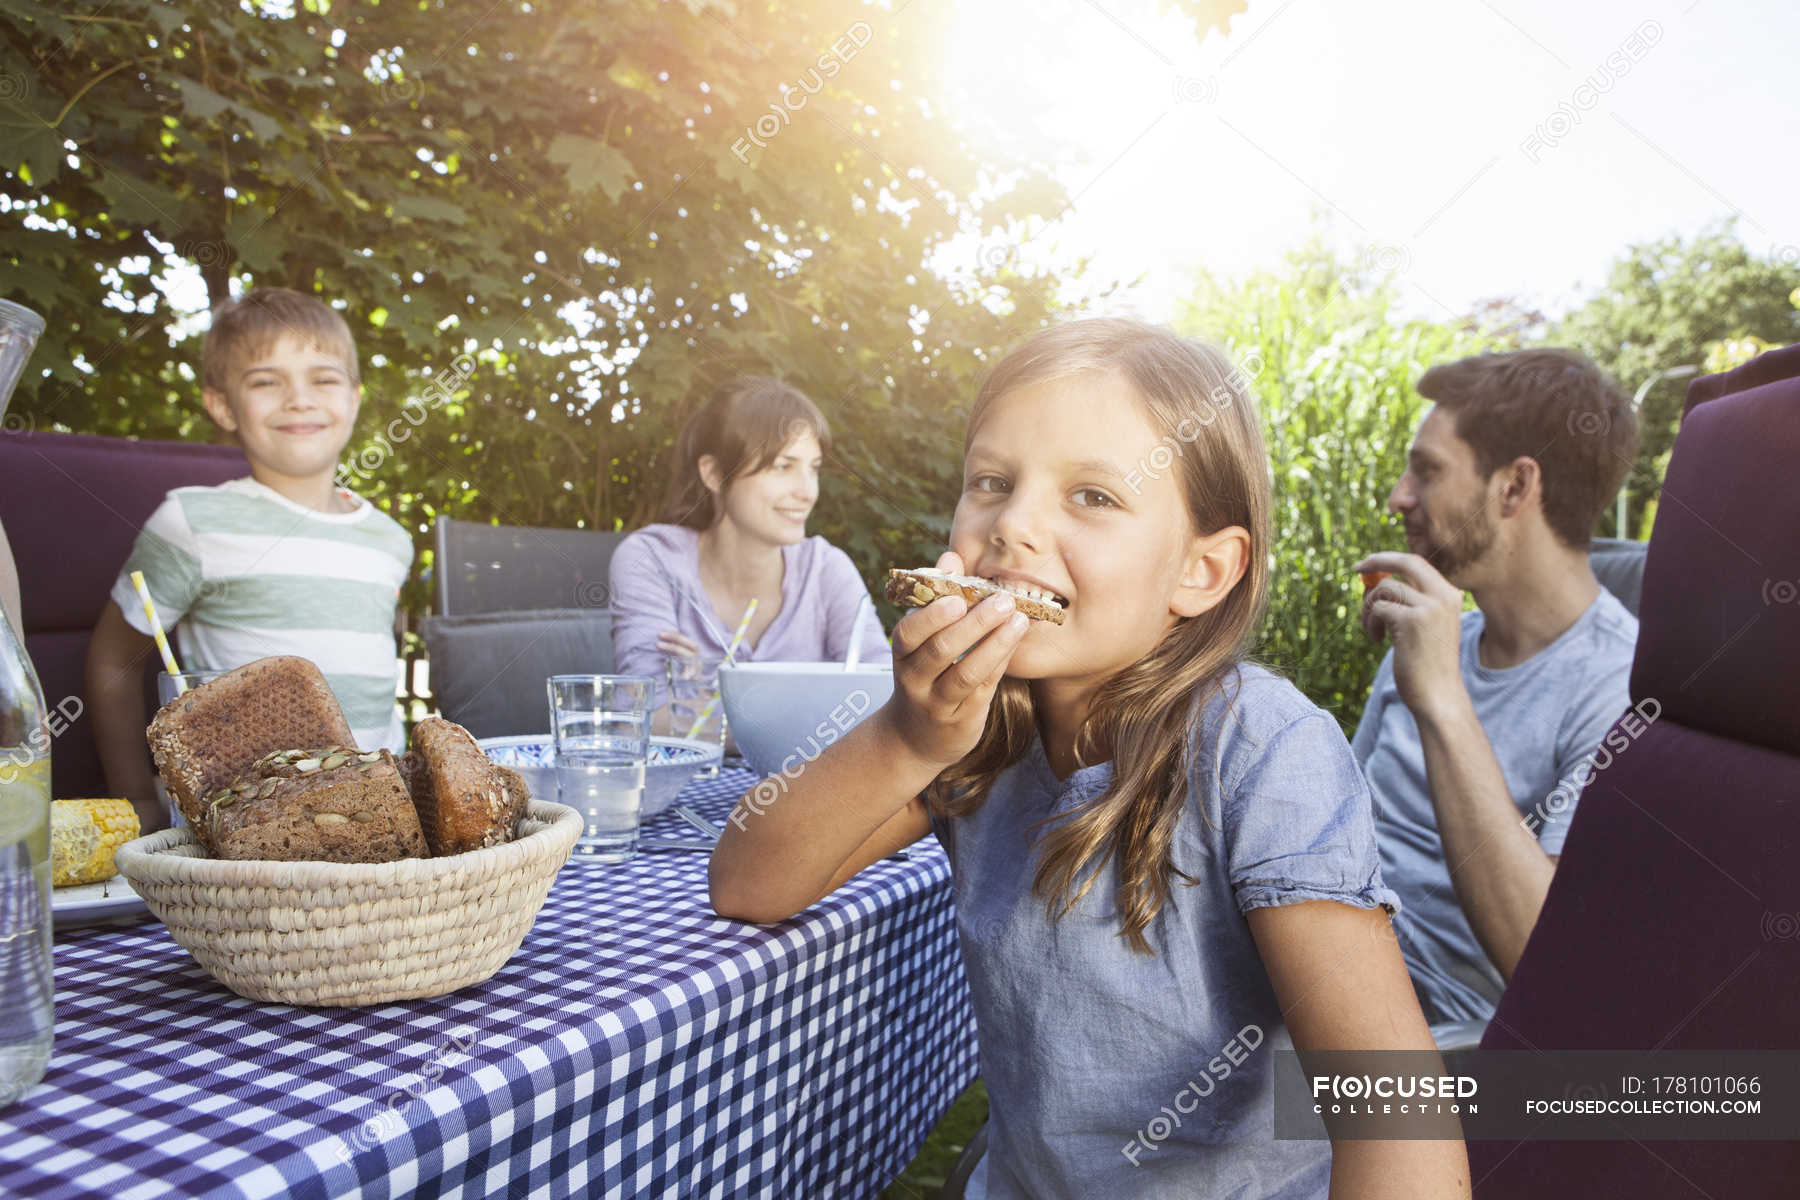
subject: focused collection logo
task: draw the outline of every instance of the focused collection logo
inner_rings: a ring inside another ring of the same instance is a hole
[[[1479,1112],[1478,1104],[1472,1103],[1478,1093],[1478,1080],[1468,1075],[1424,1075],[1314,1074],[1309,1080],[1314,1103],[1313,1110],[1316,1115],[1462,1115]]]

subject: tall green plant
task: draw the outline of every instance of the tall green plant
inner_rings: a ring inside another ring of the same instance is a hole
[[[1350,565],[1372,550],[1404,548],[1385,499],[1405,467],[1408,446],[1425,404],[1413,387],[1428,365],[1488,349],[1491,340],[1458,328],[1405,318],[1394,312],[1395,278],[1369,275],[1315,244],[1292,255],[1284,272],[1258,274],[1236,284],[1203,277],[1176,321],[1181,331],[1221,343],[1253,380],[1272,462],[1274,493],[1270,612],[1257,654],[1338,718],[1348,733],[1355,728],[1385,647],[1369,642],[1357,624],[1362,588]]]

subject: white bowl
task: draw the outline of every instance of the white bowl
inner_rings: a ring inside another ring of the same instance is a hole
[[[681,790],[700,768],[720,761],[723,753],[718,743],[671,737],[652,737],[646,769],[646,783],[641,815],[644,819],[662,813],[673,803]],[[495,764],[517,771],[525,780],[533,797],[555,802],[559,793],[554,761],[554,744],[549,734],[511,736],[482,739],[477,742]]]
[[[880,708],[890,698],[894,684],[891,663],[864,664],[847,673],[841,663],[755,662],[720,666],[720,689],[731,733],[752,769],[763,776],[792,772],[801,764],[814,758],[870,713]]]

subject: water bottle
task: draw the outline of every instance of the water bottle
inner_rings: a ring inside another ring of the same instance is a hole
[[[51,871],[49,852],[50,767],[42,690],[10,622],[0,617],[0,1108],[13,1102],[42,1078],[50,1051],[53,1025]]]
[[[51,1049],[53,1018],[49,736],[42,688],[10,619],[0,615],[0,1109],[12,1103],[42,1079]],[[28,309],[0,300],[0,426],[12,391],[43,326],[43,320]]]

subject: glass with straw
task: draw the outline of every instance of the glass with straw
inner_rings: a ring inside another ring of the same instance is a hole
[[[722,659],[703,656],[667,656],[671,728],[690,740],[716,741],[723,752],[728,732],[728,724],[723,710],[718,683],[719,666],[734,663],[736,653],[745,636],[758,606],[758,600],[752,597],[741,617]],[[720,765],[715,761],[697,772],[695,778],[716,778]]]
[[[227,673],[221,670],[182,671],[173,654],[142,571],[133,571],[130,579],[140,598],[152,636],[165,665],[165,670],[157,674],[158,703],[165,705],[191,688]],[[187,824],[179,807],[169,795],[160,774],[153,777],[153,785],[159,801],[167,812],[172,826],[181,827]]]
[[[667,654],[664,659],[670,718],[669,729],[677,735],[723,748],[727,731],[724,711],[719,702],[718,671],[725,659],[717,656]],[[715,760],[695,773],[695,778],[715,778],[720,766]]]

